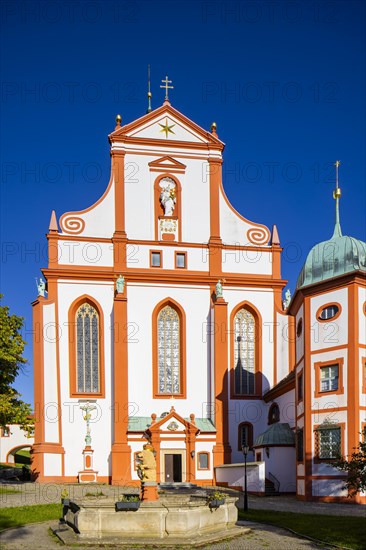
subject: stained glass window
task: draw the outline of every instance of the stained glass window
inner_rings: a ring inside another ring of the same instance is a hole
[[[177,394],[181,393],[181,388],[180,371],[181,367],[180,362],[180,320],[177,311],[168,305],[160,311],[158,318],[158,392],[161,394]]]
[[[254,317],[247,309],[243,308],[235,315],[234,321],[235,347],[234,351],[235,379],[235,394],[240,395],[251,395],[255,393],[255,321]]]
[[[84,393],[98,393],[100,390],[100,377],[99,373],[100,369],[99,360],[99,318],[98,313],[95,308],[88,303],[84,303],[78,309],[76,313],[76,345],[77,367],[77,392]]]

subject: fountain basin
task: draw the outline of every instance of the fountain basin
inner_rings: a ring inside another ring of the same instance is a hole
[[[158,501],[150,502],[143,501],[137,511],[115,512],[115,501],[111,499],[90,500],[86,499],[75,501],[77,508],[67,510],[66,522],[78,532],[78,538],[84,540],[93,539],[104,540],[120,538],[141,541],[148,541],[160,539],[177,540],[195,539],[205,535],[219,533],[224,536],[230,533],[240,534],[242,530],[236,527],[238,511],[235,505],[237,498],[232,496],[226,498],[224,503],[217,508],[210,508],[206,498],[194,495],[180,495],[176,494],[171,496],[163,496]]]

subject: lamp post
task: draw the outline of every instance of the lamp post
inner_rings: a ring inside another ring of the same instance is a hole
[[[244,511],[248,511],[248,503],[247,482],[247,457],[249,450],[249,446],[245,445],[242,445],[242,450],[244,457]]]

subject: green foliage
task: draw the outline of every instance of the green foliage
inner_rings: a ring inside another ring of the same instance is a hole
[[[342,456],[330,465],[342,471],[347,472],[348,476],[345,481],[345,485],[349,492],[348,496],[351,497],[356,495],[357,493],[366,491],[366,440],[361,441],[352,454],[349,460]]]
[[[208,495],[207,500],[210,502],[214,500],[220,500],[224,499],[229,496],[228,494],[218,490],[215,490]]]
[[[23,356],[24,349],[26,342],[24,341],[20,332],[23,326],[23,318],[16,315],[10,315],[8,307],[0,304],[0,426],[5,427],[10,424],[18,424],[30,435],[32,431],[34,423],[31,417],[32,410],[30,405],[25,403],[20,399],[20,395],[12,386],[18,374],[26,363],[26,359]],[[0,295],[0,300],[2,299],[2,295]]]
[[[350,548],[354,550],[365,550],[365,521],[364,517],[352,516],[352,511],[350,508],[349,516],[341,515],[305,514],[301,513],[279,512],[275,512],[271,510],[249,510],[246,512],[239,510],[239,519],[264,523],[286,528],[293,530],[297,534],[304,535],[341,548]]]
[[[126,494],[124,495],[122,495],[119,499],[120,502],[136,502],[140,501],[140,499],[138,495]]]
[[[2,508],[0,512],[0,531],[12,527],[19,527],[26,524],[46,521],[51,520],[56,520],[60,517],[61,511],[60,504],[44,504],[46,505],[25,506]]]

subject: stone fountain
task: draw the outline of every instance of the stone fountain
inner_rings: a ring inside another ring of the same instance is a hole
[[[238,512],[235,504],[239,497],[213,493],[214,489],[204,489],[189,483],[171,484],[162,484],[158,487],[156,480],[156,464],[153,449],[150,444],[146,444],[139,455],[137,468],[141,482],[141,493],[121,494],[117,502],[110,497],[94,499],[84,498],[67,503],[64,519],[73,530],[74,542],[85,542],[100,541],[122,545],[154,543],[154,545],[196,545],[204,542],[208,543],[244,534],[250,530],[237,526]],[[70,532],[66,537],[62,535],[65,531],[54,531],[65,543],[70,543]]]

